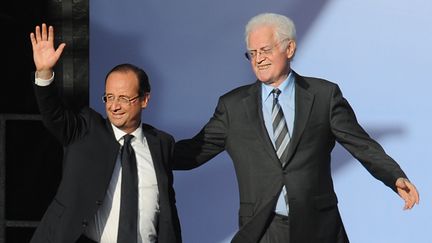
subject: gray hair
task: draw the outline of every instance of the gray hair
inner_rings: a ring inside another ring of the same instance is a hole
[[[275,27],[275,37],[277,42],[287,39],[296,41],[296,30],[293,21],[289,18],[283,15],[272,13],[263,13],[258,15],[257,15],[250,19],[245,28],[245,38],[246,46],[249,47],[249,42],[248,38],[250,33],[258,27],[265,26]],[[286,48],[287,44],[284,43],[281,47],[282,49]]]

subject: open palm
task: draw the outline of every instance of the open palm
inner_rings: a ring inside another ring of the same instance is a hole
[[[54,28],[50,25],[47,32],[47,25],[42,23],[42,27],[36,26],[35,33],[31,33],[30,37],[32,45],[34,62],[36,67],[36,71],[51,71],[54,66],[57,62],[61,55],[65,46],[62,42],[56,50],[54,47]]]

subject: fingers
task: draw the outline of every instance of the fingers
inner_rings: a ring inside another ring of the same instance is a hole
[[[414,201],[410,198],[409,194],[405,191],[401,190],[399,193],[400,197],[404,200],[404,205],[403,209],[405,210],[410,209],[414,206]]]
[[[42,26],[42,37],[41,35],[42,41],[49,39],[47,37],[47,27],[45,23],[43,23]]]
[[[40,42],[41,41],[41,37],[40,26],[36,26],[35,29],[36,43]]]
[[[34,33],[30,33],[30,38],[32,46],[32,49],[35,49],[36,41]]]
[[[48,27],[48,32],[47,30],[47,26],[44,22],[41,26],[36,26],[35,28],[35,32],[30,34],[31,39],[32,43],[36,44],[42,41],[49,41],[53,42],[54,40],[54,28],[51,26]]]
[[[403,209],[405,210],[411,208],[412,206],[412,204],[409,196],[407,192],[403,190],[399,190],[399,193],[398,193],[400,196],[404,201],[404,205]]]
[[[414,207],[415,202],[408,196],[406,200],[405,198],[405,201],[404,210],[412,209],[413,205]]]
[[[51,25],[50,27],[49,25],[48,36],[47,40],[51,42],[55,41],[54,40],[54,29]]]
[[[413,202],[411,207],[415,204],[419,204],[420,199],[419,194],[416,188],[413,184],[408,181],[406,181],[405,185],[407,186],[408,190],[408,194],[412,202]]]
[[[396,184],[398,193],[405,202],[404,206],[404,210],[409,209],[411,209],[415,204],[419,204],[419,194],[415,186],[405,178],[399,178]]]
[[[46,73],[52,73],[51,71],[59,59],[66,45],[62,42],[57,49],[54,46],[54,38],[55,40],[54,32],[54,28],[44,23],[35,27],[35,32],[30,34],[30,38],[32,46],[33,52],[33,57],[36,68],[38,72],[46,71]]]

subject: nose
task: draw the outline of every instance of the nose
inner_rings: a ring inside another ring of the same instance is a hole
[[[117,99],[114,100],[107,105],[109,105],[109,109],[115,111],[121,109],[121,106]]]
[[[260,52],[257,52],[256,57],[256,59],[255,59],[257,63],[260,63],[265,60],[266,57],[267,56]]]

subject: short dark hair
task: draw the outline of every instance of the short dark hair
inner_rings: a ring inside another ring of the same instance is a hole
[[[111,69],[107,74],[105,78],[105,84],[109,75],[114,72],[126,72],[130,71],[134,73],[137,77],[139,81],[139,88],[138,93],[140,97],[144,96],[145,93],[150,93],[151,89],[148,77],[144,70],[132,64],[126,63],[122,64],[120,64]]]

